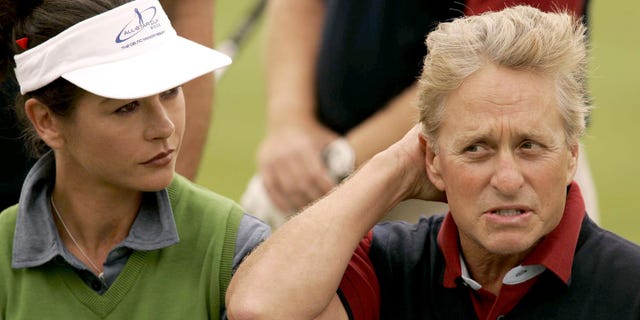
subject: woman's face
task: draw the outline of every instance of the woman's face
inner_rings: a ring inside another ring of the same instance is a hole
[[[121,100],[109,99],[86,92],[77,100],[74,113],[67,119],[62,121],[62,131],[65,143],[57,150],[58,176],[64,175],[77,181],[92,182],[111,187],[144,191],[153,191],[163,189],[171,182],[185,126],[185,104],[181,86],[153,96],[137,99]]]

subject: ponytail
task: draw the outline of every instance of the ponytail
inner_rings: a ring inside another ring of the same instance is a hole
[[[18,25],[28,17],[34,9],[42,3],[42,0],[0,0],[0,80],[4,78],[13,66],[13,56],[21,51],[15,42],[16,40],[14,30],[15,26]]]

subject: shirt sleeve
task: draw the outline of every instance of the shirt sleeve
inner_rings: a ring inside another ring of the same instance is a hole
[[[271,228],[259,219],[248,214],[244,214],[238,227],[236,242],[232,264],[232,271],[234,274],[240,264],[246,256],[269,236],[271,232]],[[220,319],[227,320],[226,308],[223,305],[220,311]]]
[[[269,236],[271,232],[271,228],[259,219],[248,214],[244,214],[239,225],[238,230],[232,266],[233,273],[237,269],[242,261],[246,256]]]
[[[345,308],[352,319],[359,320],[368,320],[379,319],[380,313],[380,292],[378,280],[373,266],[369,256],[369,251],[373,234],[370,230],[362,240],[356,249],[348,265],[339,287],[340,292],[340,296]]]

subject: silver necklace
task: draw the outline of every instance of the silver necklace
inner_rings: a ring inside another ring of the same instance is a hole
[[[76,247],[83,256],[90,264],[95,271],[98,276],[99,280],[104,280],[104,273],[100,271],[100,270],[97,266],[88,256],[79,244],[75,239],[69,230],[65,223],[56,207],[52,197],[50,197],[50,201],[55,213],[60,221],[64,229]]]

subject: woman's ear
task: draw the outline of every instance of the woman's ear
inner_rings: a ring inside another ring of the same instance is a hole
[[[35,98],[30,98],[25,103],[25,112],[30,121],[40,137],[48,146],[54,149],[61,146],[64,142],[63,136],[61,130],[59,121],[55,117],[52,110],[45,104]]]
[[[445,186],[446,186],[441,174],[441,165],[440,163],[441,159],[435,151],[433,147],[434,144],[429,142],[428,138],[422,134],[420,136],[420,141],[423,146],[425,150],[425,159],[426,171],[428,176],[430,180],[437,189],[441,191],[445,191]]]

